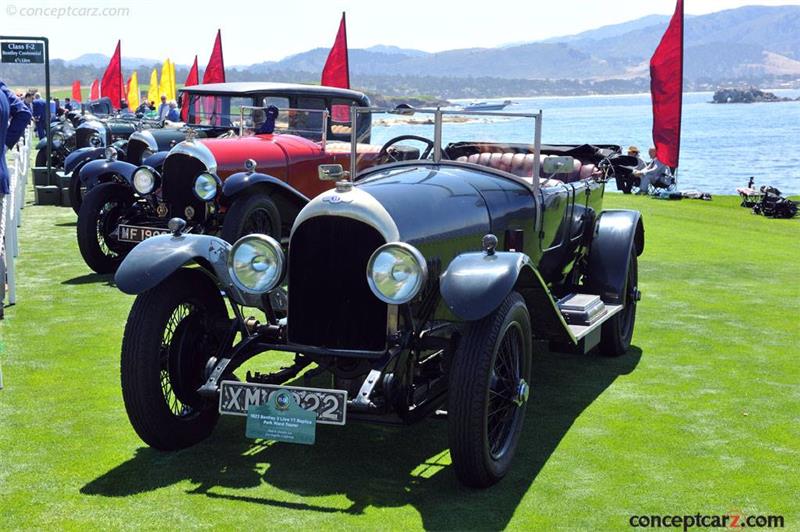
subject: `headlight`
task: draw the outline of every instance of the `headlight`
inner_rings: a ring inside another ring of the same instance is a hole
[[[203,172],[197,177],[194,184],[194,193],[201,201],[210,201],[216,196],[218,187],[218,179],[214,175],[207,172]]]
[[[99,133],[94,133],[89,137],[89,142],[92,147],[99,147],[103,145],[104,144],[103,139]]]
[[[149,194],[154,190],[156,183],[156,176],[154,172],[150,167],[138,167],[134,172],[132,181],[135,190],[141,195]]]
[[[52,147],[58,149],[64,142],[64,134],[60,132],[55,132],[52,136]]]
[[[367,279],[370,287],[375,295],[383,302],[397,305],[409,302],[419,293],[427,278],[427,264],[421,253],[411,245],[400,242],[386,244],[377,249],[372,255],[367,265]]]
[[[106,159],[111,161],[116,160],[118,155],[116,149],[112,147],[107,147],[104,152],[105,156]]]
[[[255,294],[263,294],[275,288],[283,278],[285,262],[285,257],[279,243],[271,237],[264,235],[248,235],[238,240],[233,246],[228,257],[228,270],[234,285],[246,293]]]

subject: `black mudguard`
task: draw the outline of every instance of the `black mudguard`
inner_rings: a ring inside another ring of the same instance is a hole
[[[627,277],[630,254],[641,255],[644,249],[644,227],[640,212],[631,210],[608,210],[602,212],[596,221],[588,254],[585,285],[590,293],[598,294],[605,303],[618,304],[623,301],[623,293]]]
[[[164,162],[169,153],[169,150],[157,152],[146,158],[142,163],[142,165],[149,166],[155,169],[160,173],[162,172]]]
[[[65,174],[70,174],[84,164],[97,159],[104,158],[105,147],[100,147],[96,148],[92,147],[83,147],[85,148],[80,148],[68,154],[65,160],[64,169]]]
[[[251,187],[258,185],[268,185],[284,192],[294,201],[301,205],[305,205],[310,199],[285,182],[275,177],[266,174],[255,172],[240,172],[230,176],[224,181],[222,189],[223,203],[230,202],[231,198]]]
[[[440,279],[440,293],[451,312],[461,319],[468,321],[478,320],[488,315],[498,307],[512,290],[523,269],[533,267],[528,256],[517,252],[497,252],[492,255],[479,252],[461,254],[452,260]]]
[[[140,294],[155,287],[180,268],[189,264],[198,264],[238,303],[248,306],[258,306],[258,297],[242,293],[233,284],[227,271],[227,258],[232,245],[217,237],[205,235],[182,234],[177,236],[173,235],[162,235],[149,238],[135,246],[122,262],[115,275],[115,285],[123,292],[134,295]]]
[[[91,161],[85,164],[80,170],[79,177],[83,186],[88,190],[100,183],[111,181],[116,175],[123,179],[129,184],[131,184],[132,174],[138,167],[125,161],[104,159]]]

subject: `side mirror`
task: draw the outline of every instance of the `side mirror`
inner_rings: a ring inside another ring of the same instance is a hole
[[[341,164],[323,164],[318,166],[318,176],[321,181],[339,181],[349,177],[349,172],[345,172]]]
[[[543,162],[543,172],[546,174],[569,174],[573,172],[574,168],[574,158],[570,156],[547,156]]]

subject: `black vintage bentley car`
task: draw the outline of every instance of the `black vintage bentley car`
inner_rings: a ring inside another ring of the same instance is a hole
[[[637,258],[644,250],[644,226],[639,211],[602,210],[604,187],[614,165],[627,163],[611,147],[526,145],[489,142],[460,142],[439,146],[443,111],[436,111],[431,158],[372,167],[351,180],[338,164],[320,167],[320,177],[342,177],[335,188],[314,198],[295,219],[286,251],[271,236],[256,234],[245,236],[232,245],[214,236],[184,234],[185,221],[175,218],[170,223],[173,234],[150,238],[132,250],[115,276],[118,289],[137,296],[125,327],[121,356],[121,387],[129,419],[139,436],[152,447],[169,451],[193,445],[211,434],[220,413],[245,415],[250,407],[272,400],[277,390],[289,389],[300,407],[316,412],[316,423],[341,424],[356,420],[404,424],[435,414],[448,416],[450,450],[456,474],[465,485],[487,488],[508,472],[521,434],[530,386],[534,339],[549,341],[552,349],[621,355],[630,347],[639,297]],[[276,351],[294,353],[294,364],[278,371],[235,376],[234,371],[255,355]],[[306,384],[308,376],[324,383],[311,388]]]

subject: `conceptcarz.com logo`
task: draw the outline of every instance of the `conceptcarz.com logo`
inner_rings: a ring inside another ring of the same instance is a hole
[[[656,514],[644,515],[631,515],[628,521],[630,526],[634,528],[682,528],[685,532],[691,528],[716,528],[733,529],[784,528],[784,515],[747,515],[740,511],[732,511],[725,514],[693,514],[673,515],[669,514],[661,515]]]

